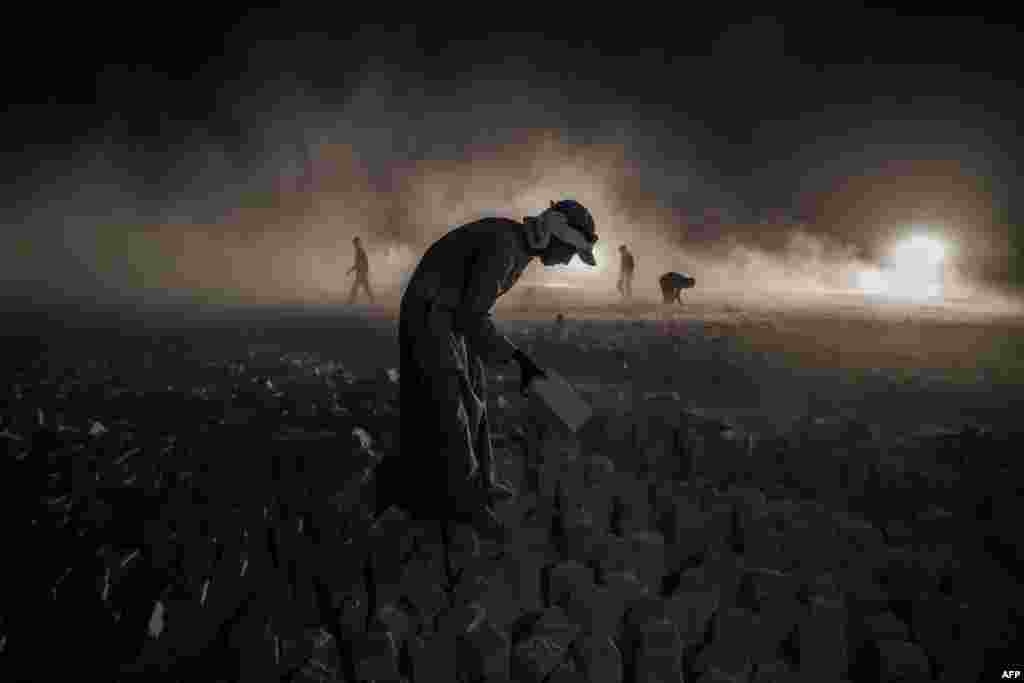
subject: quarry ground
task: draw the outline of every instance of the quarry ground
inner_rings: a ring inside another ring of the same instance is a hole
[[[629,304],[607,299],[552,296],[528,306],[516,290],[500,300],[493,313],[498,327],[518,345],[532,350],[539,364],[556,371],[590,394],[610,400],[623,392],[676,391],[682,401],[761,433],[782,429],[806,414],[843,414],[899,432],[930,425],[956,426],[966,423],[1014,427],[1024,393],[1024,314],[1010,305],[963,300],[932,304],[873,301],[847,293],[798,297],[769,293],[740,295],[693,290],[684,294],[682,306],[665,306],[643,297]],[[122,340],[157,332],[178,337],[201,354],[236,355],[246,346],[279,345],[284,352],[314,351],[365,374],[397,366],[397,295],[383,293],[376,305],[312,302],[269,305],[184,307],[94,314],[65,309],[12,316],[8,337],[41,340],[47,345],[86,355],[109,345],[103,332],[115,330]],[[516,367],[494,368],[492,374],[518,378]],[[560,312],[566,321],[560,329],[555,320]]]
[[[285,469],[264,466],[261,454],[337,468],[359,458],[334,458],[351,424],[366,425],[388,451],[398,415],[366,410],[397,388],[380,372],[398,366],[397,311],[392,302],[378,306],[315,304],[87,313],[52,309],[7,316],[3,432],[15,504],[38,512],[16,518],[48,553],[45,564],[20,563],[20,582],[36,602],[8,627],[12,651],[38,662],[34,648],[54,637],[56,615],[74,614],[56,638],[67,641],[86,629],[125,646],[111,657],[111,667],[169,641],[142,637],[169,578],[148,565],[118,578],[111,601],[93,599],[105,571],[95,559],[113,546],[134,557],[136,546],[162,552],[170,539],[147,533],[144,543],[128,521],[155,517],[154,504],[171,520],[196,515],[195,500],[218,501],[242,491],[262,506],[264,491],[308,499],[277,479]],[[552,302],[527,308],[512,300],[496,309],[497,326],[543,365],[569,379],[599,413],[621,415],[587,442],[614,458],[622,488],[614,495],[637,510],[648,508],[630,468],[650,455],[629,444],[625,423],[648,424],[646,393],[676,393],[679,409],[717,417],[763,437],[835,431],[833,422],[809,423],[807,417],[845,417],[872,426],[872,443],[895,443],[924,426],[959,427],[967,423],[1016,432],[1022,403],[1022,319],[979,305],[913,306],[865,302],[838,296],[815,300],[690,297],[683,307]],[[731,520],[744,491],[763,509],[814,504],[797,501],[811,489],[828,511],[829,529],[843,519],[843,498],[862,509],[871,536],[892,546],[842,556],[886,563],[911,548],[925,558],[934,544],[961,563],[937,584],[943,597],[928,596],[916,606],[971,604],[963,630],[987,629],[974,650],[1009,647],[1016,621],[1006,597],[1020,568],[1013,521],[1019,519],[1017,479],[1002,463],[1016,463],[1014,445],[976,441],[957,455],[960,466],[929,468],[914,452],[878,450],[879,464],[856,450],[841,471],[851,490],[838,492],[828,479],[837,450],[797,438],[782,460],[769,448],[750,488],[728,489],[720,474],[737,463],[720,442],[695,461],[712,479],[690,486],[710,501],[696,525],[724,543],[722,520]],[[895,650],[872,660],[834,632],[831,646],[850,647],[850,681],[876,680],[902,666],[899,653],[910,652],[918,669],[945,667],[946,678],[924,675],[920,680],[959,680],[947,641],[927,631],[931,613],[903,609],[924,580],[920,571],[899,584],[886,569],[887,602],[874,604],[911,624],[923,651],[899,634]],[[681,581],[706,574],[712,585],[680,591],[665,604],[684,605],[726,583],[729,596],[716,619],[732,618],[734,568],[759,577],[771,556],[759,526],[743,556],[702,554],[700,567],[680,566],[680,556],[661,568]],[[516,367],[493,369],[491,399],[496,436],[525,423]],[[521,561],[534,539],[548,530],[517,507],[509,511],[519,534],[514,556]],[[495,625],[522,609],[508,583],[488,603]],[[702,628],[684,638],[687,675],[698,670],[697,654],[714,659]],[[215,618],[192,615],[181,601],[170,607],[170,634],[184,633]],[[204,567],[188,565],[174,578],[202,604]],[[925,536],[932,495],[947,508],[938,538]],[[77,581],[58,602],[47,598],[69,564],[77,567]],[[188,445],[202,423],[221,425],[193,447],[166,447],[167,432]],[[871,585],[841,566],[848,594],[868,596]],[[201,531],[184,552],[201,558],[216,540]],[[786,547],[804,562],[817,543],[805,534]],[[244,661],[270,666],[253,653],[268,645],[255,630]],[[226,605],[242,600],[233,578],[222,591]],[[548,468],[539,476],[546,492],[563,470]],[[333,487],[350,480],[332,471],[315,479]],[[188,496],[160,499],[171,480]],[[212,501],[207,512],[219,524],[236,524],[235,517],[218,517]],[[131,607],[133,618],[120,621],[109,612]],[[274,486],[257,483],[259,472],[272,473]],[[726,654],[738,648],[715,630]],[[244,458],[245,486],[238,486],[239,458]],[[799,670],[821,671],[806,656]],[[86,540],[69,545],[68,538],[85,533]],[[513,472],[516,455],[501,460]],[[683,552],[679,538],[665,546]],[[340,378],[368,379],[369,387]],[[51,621],[36,618],[43,605]],[[800,633],[819,629],[811,620]]]
[[[838,293],[829,297],[794,299],[770,295],[755,298],[705,295],[684,297],[684,306],[667,307],[653,302],[552,303],[529,306],[500,302],[494,313],[497,326],[518,345],[531,349],[541,366],[551,368],[590,393],[610,398],[624,391],[676,391],[681,400],[760,432],[774,431],[807,414],[843,414],[899,432],[924,426],[972,423],[1012,427],[1024,393],[1024,317],[1005,307],[983,306],[967,300],[937,305],[876,302]],[[397,307],[393,301],[377,305],[319,304],[211,309],[184,318],[174,313],[149,317],[151,326],[197,330],[195,344],[209,343],[209,348],[237,346],[240,333],[248,344],[279,345],[286,350],[312,350],[366,372],[397,366]],[[515,366],[491,370],[493,375],[517,376]],[[555,319],[560,312],[566,321],[560,328]]]

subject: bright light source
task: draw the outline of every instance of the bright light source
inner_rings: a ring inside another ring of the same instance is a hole
[[[943,261],[945,254],[945,247],[941,242],[922,235],[916,235],[897,245],[893,253],[893,258],[898,267],[902,266],[915,267],[928,267],[938,265]]]
[[[883,270],[866,270],[857,274],[857,286],[867,294],[880,295],[904,299],[928,299],[941,298],[943,294],[943,272],[946,250],[945,245],[934,239],[918,234],[896,245],[891,254],[890,265]]]
[[[873,294],[884,294],[888,289],[888,285],[884,275],[880,270],[874,269],[872,270],[867,270],[857,273],[857,286],[866,293]]]
[[[907,269],[901,270],[897,268],[887,274],[888,295],[895,297],[909,299],[924,299],[935,298],[941,295],[941,282],[927,272],[920,270],[911,270]]]

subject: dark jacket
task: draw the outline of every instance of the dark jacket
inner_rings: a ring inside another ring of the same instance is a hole
[[[465,225],[448,233],[430,247],[421,259],[408,284],[403,300],[429,301],[454,314],[454,331],[465,337],[473,352],[489,366],[511,361],[515,348],[495,327],[490,312],[497,300],[515,284],[531,260],[523,235],[523,225],[517,221],[501,218],[486,218]]]

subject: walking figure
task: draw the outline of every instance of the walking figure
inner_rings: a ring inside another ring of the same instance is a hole
[[[354,270],[356,274],[356,279],[352,286],[348,302],[351,306],[355,302],[359,287],[362,286],[365,290],[371,303],[374,303],[374,297],[368,280],[369,268],[367,255],[361,244],[361,239],[357,236],[353,238],[353,244],[356,250],[354,266],[345,274],[350,275]]]
[[[629,299],[632,297],[632,282],[635,270],[635,259],[632,253],[628,249],[626,245],[620,245],[619,250],[621,255],[620,274],[617,285],[617,289],[624,299]]]

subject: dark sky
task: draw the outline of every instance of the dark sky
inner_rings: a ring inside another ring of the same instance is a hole
[[[7,225],[25,225],[43,207],[52,221],[58,196],[78,213],[100,216],[107,200],[124,220],[166,219],[174,202],[208,196],[212,187],[242,187],[289,137],[299,143],[312,117],[345,119],[360,161],[380,189],[394,168],[421,160],[466,156],[466,145],[515,139],[518,130],[555,130],[572,146],[626,139],[626,155],[642,185],[663,204],[690,216],[718,207],[735,221],[754,222],[772,208],[828,213],[819,230],[856,231],[834,216],[873,215],[862,204],[894,201],[885,188],[911,196],[895,213],[951,211],[934,198],[966,183],[983,193],[990,233],[1020,212],[1020,138],[1019,33],[1013,26],[974,18],[915,18],[882,11],[847,13],[832,10],[796,17],[735,19],[625,13],[623,7],[601,13],[603,22],[550,16],[515,34],[502,16],[515,8],[481,9],[473,26],[359,27],[338,12],[310,9],[259,11],[243,17],[136,8],[25,14],[7,26],[27,40],[5,44],[5,63],[16,66],[4,88],[8,103],[1,128]],[[98,156],[118,192],[75,194]],[[199,152],[216,145],[223,168],[215,175]],[[857,197],[836,201],[837,188],[855,187]],[[959,217],[979,212],[963,195]],[[214,201],[203,222],[223,212],[225,205]]]

